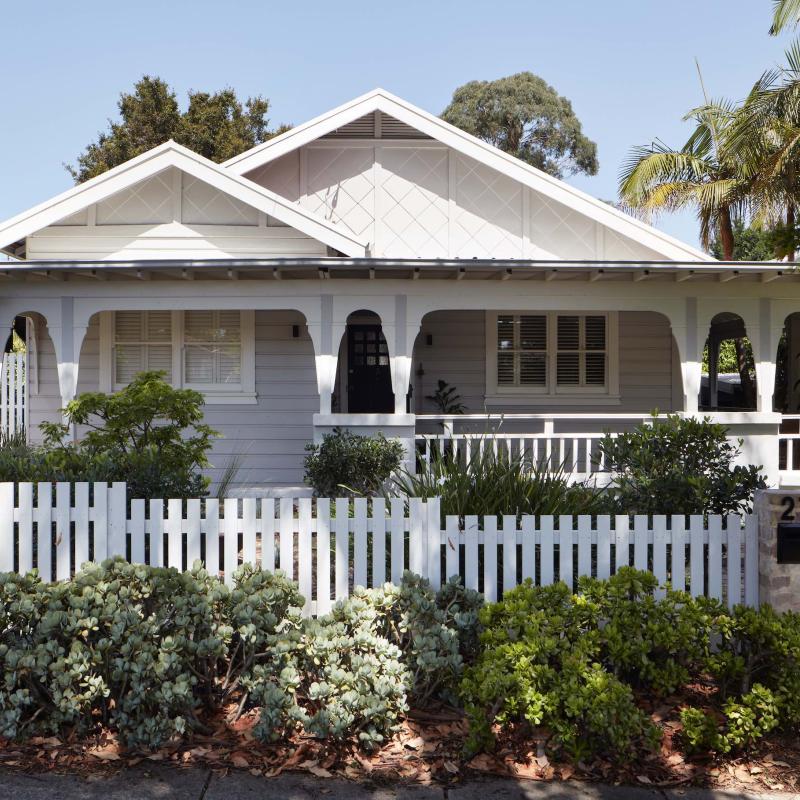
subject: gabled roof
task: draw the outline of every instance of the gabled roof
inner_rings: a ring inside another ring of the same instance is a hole
[[[672,260],[715,261],[711,256],[634,218],[554,177],[508,154],[384,90],[377,88],[245,152],[223,163],[229,171],[242,175],[280,157],[372,112],[380,111],[469,157],[592,219],[596,222]]]
[[[122,164],[0,224],[0,250],[5,250],[31,234],[78,212],[166,169],[174,167],[259,210],[325,244],[349,256],[357,257],[367,255],[367,243],[342,228],[241,176],[170,140]]]

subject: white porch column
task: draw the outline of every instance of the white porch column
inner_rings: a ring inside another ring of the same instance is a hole
[[[699,394],[701,385],[702,367],[702,342],[698,326],[697,298],[691,297],[686,299],[685,316],[681,319],[671,317],[671,326],[676,343],[680,360],[683,389],[683,411],[687,414],[696,414],[699,409]]]
[[[60,303],[60,314],[47,319],[48,328],[55,351],[62,409],[76,396],[77,390],[80,351],[87,328],[85,324],[76,324],[73,297],[62,297]],[[62,420],[67,423],[66,414]]]
[[[320,311],[318,320],[307,319],[307,327],[314,346],[316,372],[320,404],[319,413],[329,415],[332,411],[332,397],[336,376],[339,344],[343,330],[342,326],[335,326],[333,318],[333,294],[322,294],[320,298]]]
[[[404,295],[396,295],[394,299],[395,304],[394,313],[394,333],[393,340],[394,346],[389,348],[391,373],[395,402],[394,414],[406,414],[406,399],[410,386],[414,342],[420,329],[421,319],[418,315],[409,313],[408,304],[408,297]]]
[[[772,301],[768,298],[763,298],[759,300],[758,319],[758,328],[748,333],[752,345],[755,364],[757,388],[757,411],[771,413],[773,409],[773,398],[775,385],[777,349],[782,330],[782,324],[775,325],[773,320]]]

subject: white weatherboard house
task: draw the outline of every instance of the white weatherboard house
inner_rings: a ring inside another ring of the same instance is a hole
[[[0,224],[0,248],[17,260],[0,267],[0,313],[8,326],[19,317],[28,318],[27,425],[31,438],[79,391],[119,389],[142,369],[165,369],[174,385],[204,392],[207,420],[223,434],[213,454],[216,476],[238,454],[240,489],[295,487],[302,483],[305,444],[337,426],[401,437],[410,445],[425,433],[453,437],[457,447],[476,446],[465,434],[491,431],[501,445],[554,456],[582,475],[601,431],[627,429],[655,409],[693,414],[704,408],[745,440],[745,458],[764,465],[772,483],[797,481],[798,460],[791,426],[798,407],[797,391],[776,392],[776,371],[781,385],[794,387],[798,378],[800,279],[786,263],[724,264],[466,134],[383,90],[375,90],[218,166],[171,141]],[[722,390],[713,367],[701,400],[703,345],[746,332],[753,345],[758,397],[755,410],[722,409]],[[466,409],[463,415],[443,415],[430,399],[440,379],[456,389]]]

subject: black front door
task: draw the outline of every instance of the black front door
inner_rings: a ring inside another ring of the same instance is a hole
[[[348,413],[392,413],[394,409],[394,396],[392,390],[388,349],[380,325],[348,325]]]

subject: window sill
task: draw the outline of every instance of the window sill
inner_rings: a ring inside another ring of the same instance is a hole
[[[487,406],[551,406],[555,404],[562,405],[587,406],[614,406],[622,404],[620,395],[595,394],[588,393],[575,395],[559,394],[552,395],[546,394],[529,394],[529,395],[510,393],[508,394],[496,394],[486,395],[484,399]]]
[[[251,393],[245,393],[237,392],[233,393],[205,392],[200,391],[203,396],[205,405],[236,405],[257,404],[258,400],[255,392]]]

